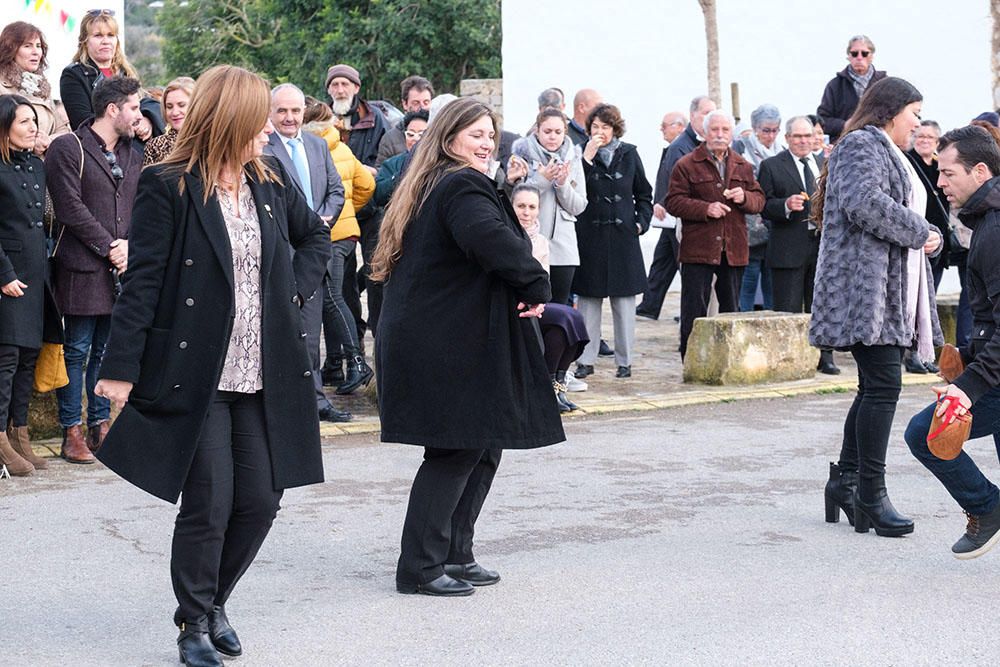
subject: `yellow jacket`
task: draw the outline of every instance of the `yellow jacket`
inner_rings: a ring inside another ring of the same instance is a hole
[[[375,188],[375,181],[373,175],[354,155],[348,146],[340,141],[339,131],[333,126],[332,122],[314,122],[305,125],[302,129],[323,138],[327,143],[334,163],[345,189],[345,204],[335,224],[331,225],[331,241],[360,236],[360,228],[356,218],[356,211],[361,209],[373,196]]]

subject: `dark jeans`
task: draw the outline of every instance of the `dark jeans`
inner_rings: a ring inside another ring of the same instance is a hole
[[[502,450],[494,449],[455,450],[427,447],[420,467],[412,485],[401,541],[401,551],[396,574],[397,582],[425,584],[444,574],[443,564],[465,564],[474,562],[473,541],[475,523],[490,489],[501,458]]]
[[[887,449],[893,420],[902,383],[901,365],[904,348],[893,346],[871,346],[857,345],[850,349],[858,367],[858,391],[845,421],[842,447],[839,464],[843,470],[859,472],[859,494],[868,501],[867,493],[872,487],[872,482],[884,477]]]
[[[219,391],[211,405],[196,446],[194,458],[184,485],[173,537],[170,566],[172,583],[179,605],[175,615],[175,624],[185,619],[193,620],[208,613],[214,605],[224,605],[238,582],[252,562],[268,533],[278,510],[282,493],[273,488],[272,471],[264,417],[262,392],[247,394]]]
[[[930,452],[925,441],[937,403],[933,403],[911,418],[905,433],[905,439],[913,455],[929,470],[934,474],[963,509],[972,515],[982,515],[993,511],[1000,501],[1000,494],[996,485],[986,478],[967,452],[963,450],[956,459],[948,461],[939,459]],[[1000,459],[1000,388],[994,388],[979,399],[972,407],[973,422],[969,440],[992,435]]]
[[[771,271],[766,265],[764,257],[754,257],[752,252],[748,265],[744,268],[740,293],[740,311],[747,312],[754,310],[758,285],[760,283],[763,309],[768,310],[773,310]]]
[[[680,348],[682,359],[686,352],[687,344],[693,325],[694,320],[707,315],[712,286],[713,275],[716,279],[715,291],[719,304],[719,313],[734,312],[738,310],[738,298],[742,279],[743,267],[733,267],[729,265],[724,252],[719,265],[707,264],[683,263],[680,270],[682,279],[681,294]]]
[[[341,240],[331,243],[331,255],[324,280],[323,315],[323,324],[327,359],[340,354],[343,347],[343,355],[349,358],[360,353],[358,334],[355,321],[344,295],[344,281],[347,274],[345,267],[350,262],[353,266],[356,242],[351,240]],[[353,269],[349,275],[352,282],[354,274]]]
[[[14,426],[26,426],[27,422],[29,402],[32,392],[35,365],[39,352],[38,348],[28,348],[11,345],[0,345],[0,431],[6,430],[9,419]]]
[[[678,270],[678,259],[679,245],[676,239],[676,230],[672,228],[663,228],[654,250],[654,255],[649,271],[646,289],[636,310],[655,318],[659,318],[665,296]]]
[[[573,305],[570,303],[572,282],[577,266],[550,266],[550,280],[552,297],[550,302],[567,305]]]
[[[110,402],[94,393],[99,371],[110,329],[111,315],[91,316],[65,315],[64,320],[64,356],[69,384],[57,390],[58,408],[60,425],[64,428],[82,424],[82,394],[85,387],[87,394],[87,425],[92,426],[110,418]]]

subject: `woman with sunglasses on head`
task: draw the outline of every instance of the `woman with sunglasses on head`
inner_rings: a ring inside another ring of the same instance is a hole
[[[47,65],[48,45],[41,31],[33,25],[19,21],[6,25],[0,33],[0,94],[15,94],[26,98],[34,108],[38,119],[38,128],[33,149],[37,155],[43,156],[53,138],[70,131],[68,119],[62,106],[53,99],[50,85],[45,75]]]
[[[104,464],[143,490],[172,503],[181,500],[173,535],[170,570],[178,606],[174,614],[181,660],[189,665],[222,665],[220,654],[241,655],[243,646],[228,620],[224,606],[270,531],[284,489],[324,481],[311,365],[301,325],[300,307],[319,287],[329,253],[329,228],[311,209],[277,159],[261,158],[270,133],[270,91],[264,79],[244,69],[224,65],[211,68],[198,79],[175,148],[166,160],[143,170],[134,215],[128,271],[112,317],[111,336],[96,392],[123,408],[98,455]]]
[[[901,389],[903,352],[911,348],[920,360],[932,361],[935,347],[943,344],[935,305],[932,272],[927,257],[941,251],[941,235],[926,221],[927,199],[921,180],[904,153],[920,123],[922,96],[916,88],[903,79],[890,77],[871,84],[824,166],[810,208],[822,228],[809,336],[812,346],[850,351],[858,366],[858,392],[846,417],[839,462],[830,464],[830,477],[825,489],[826,521],[836,523],[842,510],[857,532],[867,533],[873,526],[878,536],[900,536],[913,532],[913,521],[897,512],[889,499],[885,482],[886,456],[894,414]]]
[[[161,101],[163,115],[169,127],[165,133],[148,141],[143,154],[143,166],[155,164],[165,159],[172,150],[180,130],[186,117],[187,109],[195,83],[190,77],[178,77],[167,84],[164,89]]]
[[[75,130],[86,120],[93,117],[95,112],[92,102],[93,91],[101,79],[122,76],[138,79],[138,74],[125,56],[119,36],[119,27],[114,11],[106,9],[95,9],[86,12],[80,23],[78,38],[78,47],[71,64],[63,70],[60,80],[60,97],[68,116],[71,127]],[[143,143],[163,132],[164,124],[159,105],[154,99],[142,94],[140,98],[143,117],[135,131],[135,138]]]
[[[875,52],[875,47],[871,39],[865,35],[857,35],[850,38],[846,51],[848,66],[837,74],[826,86],[817,113],[821,120],[823,128],[830,138],[829,143],[833,144],[843,132],[844,125],[854,112],[861,98],[868,86],[886,77],[886,71],[877,71],[872,63]]]
[[[17,95],[0,95],[0,208],[4,213],[0,218],[0,462],[13,476],[23,476],[46,467],[46,462],[32,453],[27,430],[28,404],[31,396],[35,362],[42,344],[46,293],[45,281],[46,265],[45,235],[41,220],[41,209],[35,205],[44,202],[45,174],[42,161],[33,153],[37,135],[37,114],[29,100]]]

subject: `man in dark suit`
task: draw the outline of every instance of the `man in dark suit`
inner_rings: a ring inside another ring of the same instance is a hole
[[[297,187],[304,195],[311,208],[328,224],[335,223],[344,205],[345,200],[343,183],[335,167],[325,140],[301,130],[305,105],[304,93],[293,84],[283,84],[273,88],[270,119],[276,131],[269,135],[269,142],[263,152],[277,158],[291,175]],[[318,292],[313,296],[304,295],[307,299],[301,310],[312,365],[317,404],[320,418],[325,421],[338,422],[351,421],[350,413],[337,410],[330,402],[323,391],[320,369],[319,341],[322,324],[322,295]]]
[[[820,242],[820,231],[811,220],[811,198],[814,194],[823,159],[812,154],[813,124],[806,116],[794,116],[786,122],[786,138],[787,149],[761,163],[758,178],[767,200],[761,216],[769,222],[770,232],[765,259],[772,272],[773,310],[796,313],[811,312],[813,287]],[[839,370],[834,363],[831,350],[822,350],[818,371],[829,374],[839,374]]]

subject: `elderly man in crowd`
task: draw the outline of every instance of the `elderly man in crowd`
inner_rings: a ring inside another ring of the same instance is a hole
[[[831,144],[838,138],[846,122],[854,112],[862,95],[870,84],[886,77],[886,71],[877,71],[872,64],[875,51],[875,47],[871,39],[864,35],[856,35],[850,39],[847,48],[847,58],[850,64],[842,71],[838,72],[825,88],[817,113],[826,132],[830,137]]]
[[[813,287],[820,242],[820,230],[810,221],[811,199],[816,189],[816,180],[822,167],[823,157],[813,154],[813,124],[807,116],[797,116],[787,120],[785,139],[788,149],[762,162],[759,171],[759,181],[766,198],[763,217],[770,222],[770,237],[766,253],[766,262],[770,269],[774,310],[795,313],[811,312]],[[834,364],[832,350],[822,350],[818,370],[827,374],[840,374],[840,369]]]
[[[705,143],[678,161],[672,172],[666,206],[667,212],[680,218],[683,226],[680,254],[682,282],[681,303],[680,351],[683,359],[694,320],[707,314],[713,279],[720,312],[735,312],[738,308],[738,299],[743,270],[748,260],[748,243],[745,214],[758,213],[763,209],[765,197],[753,174],[751,165],[730,148],[735,124],[731,116],[722,111],[713,111],[704,117]]]
[[[676,233],[676,221],[669,216],[665,206],[672,171],[678,160],[695,150],[704,137],[704,119],[707,114],[716,110],[715,102],[706,95],[699,95],[692,100],[689,107],[691,122],[670,140],[669,146],[663,151],[655,180],[653,218],[654,225],[659,226],[656,221],[662,221],[663,227],[656,245],[647,280],[647,287],[636,310],[637,316],[658,320],[666,293],[678,269],[678,256],[679,248]],[[666,140],[668,132],[662,131]]]
[[[302,131],[305,103],[304,93],[293,84],[282,84],[272,89],[270,120],[276,131],[269,135],[269,143],[264,149],[265,154],[274,156],[281,162],[310,206],[328,225],[336,221],[345,203],[345,190],[325,141],[314,134]],[[333,406],[323,391],[320,369],[321,362],[319,344],[323,315],[323,291],[307,298],[300,311],[313,370],[312,377],[314,382],[319,419],[337,423],[351,421],[352,415]],[[335,242],[332,247],[338,252],[345,251]],[[351,242],[350,251],[355,246]]]
[[[589,114],[597,105],[602,103],[603,99],[600,93],[593,89],[587,88],[578,91],[574,97],[573,105],[573,117],[569,120],[568,133],[574,144],[582,146],[589,140],[586,125]]]
[[[400,82],[401,92],[402,110],[404,114],[422,110],[429,111],[431,101],[434,96],[434,90],[430,81],[422,76],[415,75],[407,77]],[[386,131],[379,144],[375,165],[376,169],[380,168],[383,162],[392,157],[406,152],[406,139],[404,135],[405,130],[402,118],[396,126]]]

